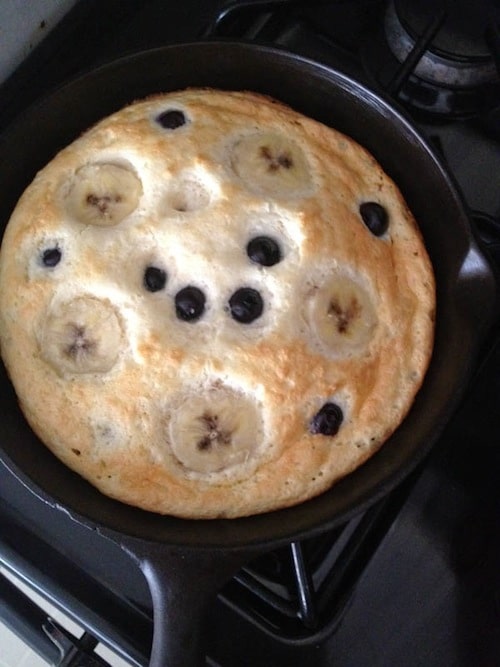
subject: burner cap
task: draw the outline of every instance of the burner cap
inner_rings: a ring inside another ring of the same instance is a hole
[[[449,86],[462,87],[473,87],[498,81],[498,74],[493,57],[486,44],[484,34],[492,15],[489,7],[490,0],[474,0],[474,4],[466,0],[457,0],[453,2],[441,0],[437,3],[430,0],[395,0],[389,4],[385,19],[385,28],[386,38],[390,49],[399,62],[404,62],[418,40],[423,36],[438,14],[442,13],[443,19],[427,50],[415,66],[414,74],[426,81]]]
[[[459,118],[470,117],[495,107],[500,103],[500,77],[493,54],[486,40],[486,33],[500,24],[500,6],[496,0],[392,0],[388,1],[382,25],[362,54],[367,71],[373,75],[377,84],[411,108],[435,115]]]
[[[461,60],[492,60],[492,56],[485,39],[485,33],[488,26],[492,21],[500,19],[500,5],[494,0],[395,0],[395,7],[398,18],[401,24],[413,39],[417,40],[424,32],[426,27],[440,9],[444,9],[446,13],[445,21],[433,40],[432,51],[444,57]]]

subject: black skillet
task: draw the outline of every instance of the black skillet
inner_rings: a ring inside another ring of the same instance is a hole
[[[495,282],[489,266],[474,241],[463,205],[448,174],[408,121],[384,101],[345,76],[313,62],[276,49],[239,43],[210,42],[172,46],[134,55],[98,69],[62,87],[24,113],[0,138],[0,220],[4,226],[16,201],[37,171],[60,149],[97,120],[129,102],[152,93],[196,86],[254,90],[271,95],[304,113],[347,133],[371,151],[400,187],[420,225],[435,269],[437,284],[437,328],[433,358],[423,386],[408,417],[375,457],[320,497],[290,509],[239,520],[191,521],[159,516],[120,504],[104,496],[57,461],[30,431],[19,410],[10,384],[2,369],[0,407],[1,424],[0,457],[18,478],[43,501],[69,514],[76,521],[118,543],[136,560],[148,580],[154,605],[154,634],[151,666],[190,667],[204,663],[200,639],[203,615],[217,589],[252,556],[287,542],[327,530],[369,506],[396,486],[424,457],[456,407],[466,385],[481,338],[488,327],[496,296]]]

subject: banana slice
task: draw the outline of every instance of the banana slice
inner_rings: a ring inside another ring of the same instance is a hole
[[[231,155],[231,166],[233,170],[249,189],[259,194],[270,195],[277,198],[295,198],[303,196],[312,190],[312,182],[310,169],[302,149],[286,136],[270,132],[261,132],[241,138],[234,146]]]
[[[245,462],[255,453],[262,438],[262,423],[259,409],[251,399],[229,388],[215,388],[203,395],[194,395],[186,398],[173,413],[169,425],[171,447],[174,454],[181,464],[190,470],[199,473],[213,473],[228,469]]]
[[[91,296],[80,296],[61,304],[49,312],[43,324],[39,341],[42,356],[54,369],[59,375],[93,373],[106,373],[115,365],[122,344],[123,336],[121,322],[114,308],[110,303]]]
[[[141,181],[130,169],[114,164],[89,164],[79,169],[75,175],[75,180],[69,192],[67,199],[68,212],[81,223],[102,226],[113,226],[121,222],[136,209],[143,191]]]
[[[345,275],[338,275],[328,278],[324,284],[315,290],[306,305],[306,316],[313,331],[324,348],[334,356],[342,357],[356,354],[363,350],[372,339],[377,322],[377,317],[374,305],[368,292],[356,281]]]

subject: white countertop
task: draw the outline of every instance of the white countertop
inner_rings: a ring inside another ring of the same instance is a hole
[[[26,57],[30,52],[48,33],[74,4],[77,0],[0,0],[0,83],[5,80]]]

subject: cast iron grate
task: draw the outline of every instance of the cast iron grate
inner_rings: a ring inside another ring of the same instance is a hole
[[[297,0],[247,0],[225,3],[202,33],[202,37],[228,37],[281,45],[340,69],[350,70],[354,62],[358,78],[363,79],[373,88],[381,90],[417,114],[430,117],[465,118],[491,113],[500,103],[500,79],[497,71],[500,51],[500,9],[494,0],[485,0],[474,8],[476,20],[471,26],[466,2],[450,3],[444,0],[434,3],[430,0],[422,7],[418,0],[315,0],[308,2]],[[400,13],[421,16],[415,37],[408,36],[398,19]],[[469,42],[483,46],[485,53],[480,59],[467,51]],[[440,45],[443,40],[454,45],[457,52],[443,58]],[[484,34],[476,35],[478,24],[484,24]],[[397,22],[395,29],[391,17]]]
[[[367,565],[373,557],[407,496],[412,483],[413,477],[398,489],[380,502],[336,529],[306,540],[293,542],[286,546],[262,555],[243,568],[223,590],[220,596],[222,601],[265,633],[280,641],[287,643],[307,643],[319,641],[330,634],[341,620],[358,583]]]

